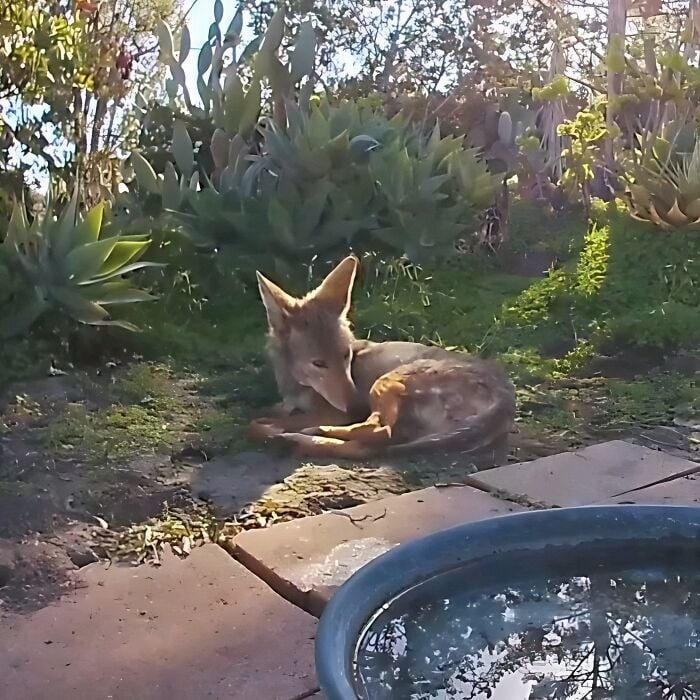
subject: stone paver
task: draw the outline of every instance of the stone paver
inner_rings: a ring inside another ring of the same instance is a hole
[[[663,479],[673,478],[681,474],[700,469],[700,464],[678,458],[665,453],[623,441],[612,441],[588,447],[578,451],[554,455],[529,462],[511,465],[478,473],[471,477],[472,483],[477,484],[488,490],[501,490],[511,494],[526,495],[530,498],[550,506],[578,506],[606,500],[622,493],[647,486]]]
[[[604,501],[606,503],[615,503],[622,504],[626,503],[647,504],[688,505],[700,507],[700,474],[684,477],[627,493]]]
[[[195,550],[184,562],[169,556],[160,569],[92,566],[85,572],[86,587],[72,596],[29,617],[9,617],[0,625],[0,697],[15,700],[282,700],[311,695],[317,687],[313,663],[313,642],[316,620],[287,602],[217,546],[209,545]]]
[[[234,555],[285,597],[315,615],[319,615],[335,589],[364,564],[396,545],[461,523],[525,509],[515,504],[504,501],[471,487],[432,488],[388,498],[349,509],[281,524],[265,530],[246,531],[237,536],[233,543]]]

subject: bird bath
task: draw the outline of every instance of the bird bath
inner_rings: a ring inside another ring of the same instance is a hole
[[[700,507],[631,505],[571,508],[521,513],[458,526],[396,548],[364,566],[339,589],[322,616],[316,643],[317,674],[326,700],[499,700],[611,698],[667,698],[675,700],[700,700]]]

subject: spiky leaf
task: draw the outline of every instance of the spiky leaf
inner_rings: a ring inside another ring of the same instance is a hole
[[[178,209],[181,199],[181,191],[177,173],[172,163],[168,161],[165,166],[163,178],[162,195],[162,204],[165,209]]]
[[[73,247],[73,238],[76,225],[79,196],[79,189],[76,187],[68,204],[61,213],[55,226],[51,230],[51,250],[55,260],[59,260],[64,258]]]
[[[123,268],[126,269],[129,263],[144,252],[150,244],[150,240],[132,241],[121,240],[117,242],[97,273],[98,277],[105,279],[118,272]]]
[[[247,134],[253,127],[256,124],[261,107],[262,86],[259,80],[253,80],[250,85],[248,90],[244,98],[244,104],[239,125],[239,130],[241,134]]]
[[[105,209],[105,203],[101,202],[93,207],[85,216],[75,229],[72,238],[72,246],[74,247],[94,242],[98,240],[102,226]]]
[[[75,284],[79,284],[97,275],[117,244],[119,239],[112,237],[86,244],[73,249],[66,257],[62,267],[66,280]]]
[[[160,194],[160,182],[155,172],[152,167],[140,152],[134,150],[131,155],[131,163],[137,180],[140,186],[149,192],[156,194]]]
[[[174,124],[172,144],[175,161],[182,175],[188,178],[191,174],[194,166],[194,150],[192,141],[184,122],[176,120]]]
[[[83,297],[91,301],[100,305],[107,305],[133,303],[138,303],[146,301],[156,300],[156,297],[143,290],[132,287],[124,280],[118,280],[120,281],[108,282],[90,287],[84,287],[81,293]]]

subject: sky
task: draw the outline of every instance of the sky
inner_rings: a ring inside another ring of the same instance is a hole
[[[197,78],[197,60],[200,49],[207,40],[209,28],[214,19],[214,0],[194,0],[194,4],[186,19],[186,23],[190,32],[192,49],[184,65],[188,88],[193,99],[197,96],[196,82]],[[224,12],[221,26],[224,31],[233,18],[238,7],[238,2],[234,0],[223,0]],[[185,3],[185,11],[190,7],[189,3]]]

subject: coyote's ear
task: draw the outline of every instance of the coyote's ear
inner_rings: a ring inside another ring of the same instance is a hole
[[[313,298],[320,300],[340,316],[345,316],[349,310],[353,286],[358,266],[358,259],[354,256],[348,256],[334,268],[312,294]]]
[[[266,310],[269,325],[272,330],[280,330],[285,327],[290,311],[294,305],[295,299],[275,284],[256,271],[257,278],[260,295]]]

